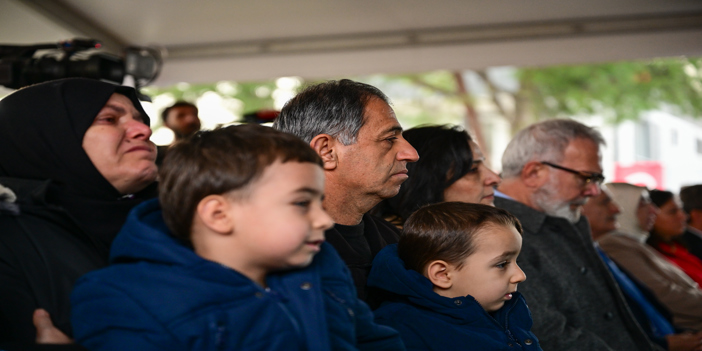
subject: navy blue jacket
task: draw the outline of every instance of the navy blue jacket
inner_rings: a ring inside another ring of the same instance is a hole
[[[536,337],[530,330],[532,323],[531,315],[523,297],[518,293],[514,293],[512,299],[507,301],[501,309],[491,314],[487,313],[472,296],[453,298],[444,297],[434,293],[431,281],[414,270],[407,269],[397,253],[397,244],[386,246],[376,257],[368,281],[368,285],[382,289],[389,293],[390,299],[382,303],[381,307],[375,311],[376,321],[394,328],[399,331],[408,350],[541,350]]]
[[[91,350],[328,350],[403,350],[402,342],[394,330],[374,323],[372,314],[366,305],[356,298],[356,292],[345,264],[330,245],[325,243],[310,265],[306,268],[269,275],[267,281],[269,288],[265,289],[234,270],[203,258],[171,236],[163,221],[158,201],[150,201],[135,208],[121,232],[112,244],[109,267],[83,276],[78,282],[72,296],[72,323],[76,341]]]

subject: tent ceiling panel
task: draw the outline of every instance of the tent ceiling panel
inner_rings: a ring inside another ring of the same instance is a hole
[[[702,34],[702,29],[669,33],[657,33],[618,35],[604,37],[561,38],[533,41],[523,41],[409,48],[362,50],[350,52],[326,52],[309,54],[227,57],[174,60],[164,67],[158,82],[165,85],[181,82],[208,82],[231,79],[244,81],[267,79],[283,76],[301,76],[307,78],[321,78],[382,73],[407,73],[440,69],[459,70],[511,65],[520,66],[538,66],[637,59],[661,56],[662,51],[668,56],[702,56],[702,48],[698,45]]]
[[[702,56],[702,0],[590,0],[511,0],[489,1],[463,0],[330,0],[259,0],[255,1],[191,0],[150,1],[138,0],[2,0],[0,4],[0,43],[50,42],[77,36],[100,39],[114,53],[129,45],[159,45],[170,53],[157,84],[162,85],[183,81],[196,82],[266,79],[288,75],[315,78],[361,74],[414,72],[438,69],[463,69],[502,65],[528,66],[633,59],[681,55]]]
[[[87,18],[91,18],[123,41],[141,45],[157,43],[165,46],[279,38],[325,35],[358,34],[391,31],[426,29],[471,25],[487,25],[580,18],[679,13],[702,11],[702,1],[696,0],[665,1],[661,0],[592,0],[588,1],[540,0],[531,1],[517,0],[484,1],[472,0],[336,0],[332,1],[304,0],[291,1],[281,0],[236,1],[208,0],[193,1],[189,0],[154,1],[132,0],[109,1],[81,0],[63,0],[58,2]]]

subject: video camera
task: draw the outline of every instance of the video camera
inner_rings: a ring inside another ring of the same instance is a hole
[[[121,85],[126,75],[133,76],[137,89],[153,81],[159,74],[162,64],[161,53],[156,49],[144,47],[129,47],[125,49],[124,58],[103,53],[95,53],[91,54],[85,50],[101,49],[102,45],[99,41],[90,39],[75,39],[51,44],[40,44],[23,46],[11,45],[0,45],[0,85],[10,88],[16,89],[29,85],[51,80],[69,77],[81,77],[108,81]],[[35,54],[39,51],[53,50],[45,54],[35,58]]]

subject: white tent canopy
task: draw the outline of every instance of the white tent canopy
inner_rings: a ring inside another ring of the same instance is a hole
[[[418,72],[439,69],[472,69],[503,65],[530,66],[640,59],[669,56],[702,56],[702,0],[590,0],[511,0],[489,1],[461,0],[262,0],[253,1],[233,0],[119,0],[0,0],[0,44],[48,43],[78,37],[100,39],[108,51],[117,52],[129,45],[156,45],[166,49],[169,54],[156,85],[168,85],[180,82],[211,82],[223,80],[258,80],[286,76],[317,78],[378,73]]]

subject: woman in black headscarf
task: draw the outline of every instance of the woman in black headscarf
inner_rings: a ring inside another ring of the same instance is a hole
[[[0,223],[0,342],[15,341],[33,341],[36,333],[32,320],[35,309],[41,308],[48,311],[55,326],[70,337],[70,295],[74,282],[83,274],[107,265],[110,245],[132,207],[144,200],[155,196],[156,158],[155,146],[150,140],[149,119],[139,102],[135,90],[98,81],[74,78],[55,81],[24,88],[0,100]]]

